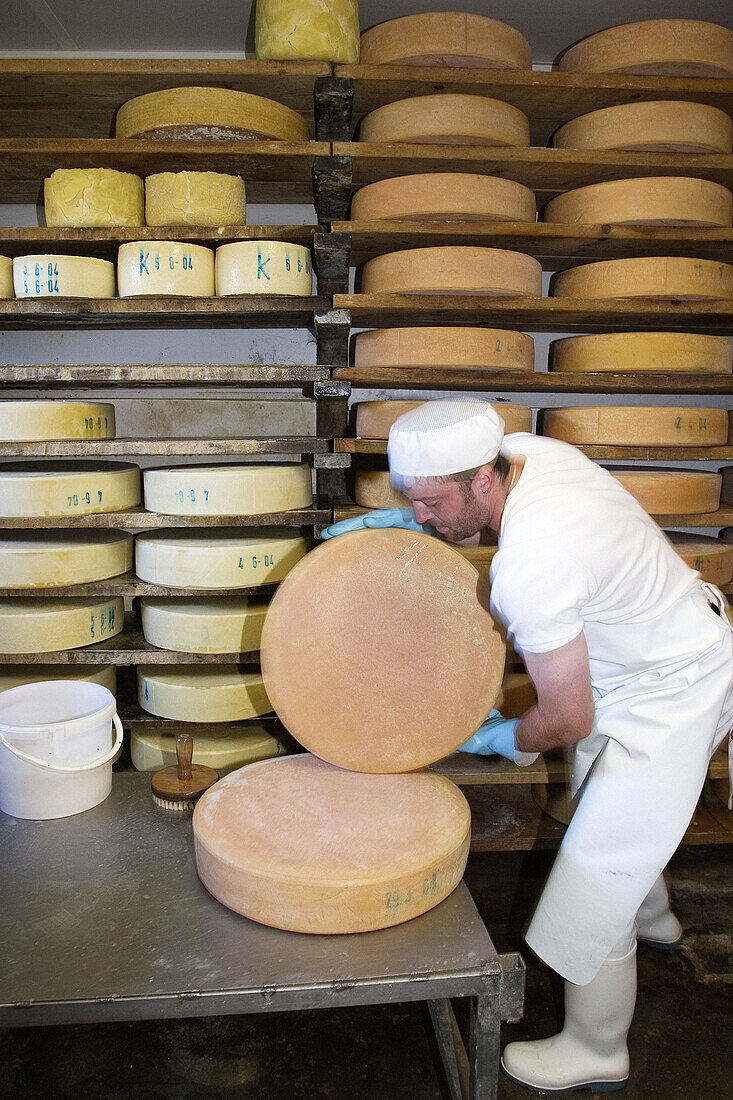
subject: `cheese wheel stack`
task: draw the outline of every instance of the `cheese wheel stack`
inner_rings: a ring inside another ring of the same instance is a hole
[[[365,31],[361,37],[361,63],[365,65],[425,65],[512,70],[531,70],[531,47],[526,38],[514,28],[502,22],[472,13],[446,11],[415,14],[386,21]]]
[[[671,470],[609,468],[609,472],[629,491],[650,515],[703,514],[718,511],[721,494],[721,474],[702,471]]]
[[[173,588],[236,589],[273,584],[281,581],[308,550],[308,542],[297,530],[273,527],[269,528],[214,528],[207,530],[166,530],[144,533],[137,537],[135,547],[135,563],[137,576],[145,582]]]
[[[715,261],[680,257],[638,257],[596,262],[558,272],[553,278],[553,296],[595,299],[648,297],[664,301],[672,299],[691,300],[733,300],[733,265]]]
[[[487,328],[426,326],[384,329],[361,333],[354,338],[354,367],[436,367],[451,369],[487,368],[501,370],[534,371],[534,343],[531,337],[521,332]]]
[[[624,225],[730,227],[733,222],[733,194],[725,187],[703,179],[682,177],[644,177],[637,179],[615,180],[594,184],[566,192],[548,203],[543,213],[544,221],[568,224],[588,224],[611,223]]]
[[[57,664],[49,665],[39,664],[15,665],[2,663],[0,667],[0,692],[18,686],[50,680],[76,680],[100,684],[106,687],[114,694],[116,693],[116,669],[114,665],[101,665]]]
[[[13,261],[13,280],[15,296],[19,298],[52,298],[63,297],[101,299],[115,297],[115,265],[107,260],[73,255],[40,254],[15,257]]]
[[[547,409],[542,416],[542,434],[577,445],[657,446],[662,447],[711,447],[725,444],[728,437],[728,414],[724,409],[665,406],[587,406]]]
[[[246,224],[246,193],[244,180],[239,176],[213,172],[182,171],[158,173],[145,178],[145,221],[148,226],[186,225],[200,227],[214,227]]]
[[[237,665],[197,665],[160,666],[137,666],[138,701],[144,710],[159,717],[185,722],[213,723],[239,721],[271,713],[272,707],[267,697],[261,675],[257,672],[242,671]]]
[[[247,241],[223,245],[216,249],[216,293],[221,296],[231,296],[251,294],[309,296],[312,291],[312,264],[310,250],[302,246],[278,241]]]
[[[45,399],[39,400],[0,401],[0,442],[22,442],[68,440],[105,439],[115,439],[115,413],[113,404],[104,402],[67,401]]]
[[[392,252],[367,261],[362,268],[362,294],[394,293],[419,294],[472,294],[502,297],[525,296],[542,296],[542,269],[539,262],[527,254],[500,249],[465,246],[445,246]]]
[[[245,727],[223,726],[219,729],[197,732],[193,747],[193,763],[211,767],[221,771],[236,768],[286,754],[286,748],[263,724],[252,721]],[[132,726],[130,741],[132,765],[139,771],[151,771],[176,764],[176,733],[147,729],[144,724]]]
[[[178,87],[143,94],[124,103],[117,113],[116,134],[117,139],[197,140],[202,141],[267,140],[308,141],[308,129],[304,117],[275,101],[243,92],[217,87]]]
[[[678,532],[667,532],[668,537],[679,555],[689,566],[700,574],[701,580],[720,586],[729,584],[733,578],[733,547],[720,539]]]
[[[144,204],[144,188],[142,179],[136,175],[107,168],[57,169],[44,180],[44,207],[46,226],[51,227],[131,227],[145,225]]]
[[[674,372],[728,374],[733,373],[733,341],[727,338],[704,335],[662,332],[639,332],[635,333],[608,333],[570,337],[551,343],[551,370],[574,372]]]
[[[122,598],[91,597],[84,599],[33,597],[34,598],[0,600],[0,652],[24,654],[52,652],[83,647],[108,639],[120,633],[124,627],[124,602]]]
[[[378,401],[362,402],[356,405],[356,437],[387,441],[391,427],[397,418],[423,404],[419,401]],[[505,434],[516,432],[532,432],[532,411],[528,408],[501,404],[492,406],[505,423]]]
[[[305,465],[226,465],[222,464],[146,469],[143,473],[144,499],[146,510],[171,515],[252,515],[306,508],[312,504],[311,471]]]
[[[492,220],[535,221],[536,203],[534,193],[523,185],[497,177],[476,174],[448,172],[444,173],[421,173],[378,181],[360,189],[352,199],[351,216],[353,221],[386,220],[418,220],[426,218],[444,221],[463,220]]]
[[[529,120],[521,111],[508,103],[482,96],[448,93],[419,96],[383,105],[366,115],[360,123],[359,140],[363,142],[401,142],[435,144],[528,147],[530,140]]]
[[[258,0],[256,10],[255,35],[255,50],[257,59],[282,60],[322,60],[345,64],[353,64],[359,62],[360,46],[358,0]]]
[[[207,600],[166,598],[162,600],[144,597],[141,602],[142,633],[150,644],[165,649],[189,653],[247,653],[259,650],[261,634],[268,605],[266,600],[232,596],[224,600]]]
[[[412,503],[409,498],[391,486],[389,470],[356,470],[354,482],[356,503],[362,507],[372,510],[386,508],[412,508]]]
[[[683,77],[733,77],[733,30],[712,23],[683,19],[656,19],[618,25],[591,35],[572,46],[561,56],[558,67],[562,72],[613,73]]]
[[[0,517],[74,516],[122,511],[136,507],[140,503],[141,493],[139,467],[131,463],[78,460],[69,461],[44,460],[16,463],[0,463]]]
[[[125,242],[118,250],[117,273],[120,297],[162,296],[211,297],[215,295],[214,250],[200,245],[166,241]]]
[[[723,111],[715,107],[689,101],[668,101],[664,100],[623,104],[593,111],[567,122],[555,132],[552,143],[556,148],[601,149],[638,152],[677,153],[717,153],[730,154],[733,147],[733,119]]]
[[[71,530],[60,531],[33,531],[11,530],[3,532],[0,538],[0,584],[6,588],[42,588],[80,584],[118,576],[131,570],[133,561],[133,538],[131,534],[109,530]]]
[[[0,300],[6,299],[10,299],[14,297],[13,273],[13,261],[10,257],[0,256]]]

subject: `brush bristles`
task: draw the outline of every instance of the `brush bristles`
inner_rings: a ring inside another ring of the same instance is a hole
[[[162,808],[177,811],[184,811],[193,810],[196,801],[190,800],[184,800],[174,801],[161,798],[153,793],[153,799],[156,804]]]

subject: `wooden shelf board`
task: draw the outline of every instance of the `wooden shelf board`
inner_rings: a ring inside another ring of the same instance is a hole
[[[314,508],[254,515],[214,516],[209,515],[191,516],[178,516],[149,512],[142,509],[77,516],[0,517],[0,529],[41,529],[82,527],[151,530],[155,529],[187,527],[220,527],[307,526],[330,522],[330,509],[315,507]]]
[[[173,456],[252,455],[285,454],[313,454],[324,453],[329,450],[329,440],[313,437],[285,437],[237,439],[198,439],[194,438],[138,439],[119,438],[107,440],[89,440],[19,443],[0,443],[0,458],[14,456],[45,456],[49,457],[72,456],[85,456],[89,457],[147,455]]]
[[[167,719],[148,713],[133,698],[119,706],[119,714],[124,726],[132,731],[138,728],[143,732],[160,732],[173,734],[177,732],[191,733],[194,738],[198,735],[221,733],[222,729],[238,728],[246,733],[253,724],[272,723],[274,732],[284,730],[281,724],[273,713],[255,718],[218,723],[186,722],[176,719]]]
[[[209,327],[309,327],[312,323],[314,310],[330,308],[330,299],[324,297],[264,296],[245,296],[204,298],[163,297],[92,299],[20,299],[0,301],[0,329],[70,328],[162,328],[204,326]]]
[[[577,445],[579,450],[594,460],[630,459],[649,460],[698,461],[721,461],[733,459],[733,445],[710,447],[671,447],[633,446],[591,445]],[[387,441],[364,438],[340,438],[334,440],[334,450],[339,453],[378,455],[387,455]]]
[[[238,386],[297,387],[317,381],[329,381],[332,368],[327,365],[271,365],[249,364],[223,365],[194,364],[162,364],[100,365],[73,364],[11,365],[0,366],[0,382],[3,386],[30,387],[41,385],[47,387],[131,385],[168,387],[179,386]]]
[[[239,596],[247,596],[269,598],[276,586],[275,584],[237,588],[180,588],[153,584],[140,580],[133,571],[115,577],[73,585],[64,585],[45,588],[0,588],[0,598],[34,598],[40,596],[56,597],[119,596],[137,597],[146,596],[181,598],[186,597],[196,597],[200,599],[208,599],[235,598]]]

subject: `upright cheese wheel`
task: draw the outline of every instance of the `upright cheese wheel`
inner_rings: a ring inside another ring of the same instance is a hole
[[[717,511],[720,503],[721,485],[721,474],[700,471],[633,469],[616,468],[608,470],[635,498],[647,512],[653,515],[663,515],[708,513]]]
[[[15,257],[13,261],[13,278],[15,297],[23,298],[69,297],[99,299],[115,297],[115,265],[110,261],[83,256],[47,254]]]
[[[213,172],[182,171],[159,173],[148,176],[145,181],[145,220],[148,226],[188,225],[204,227],[216,227],[230,225],[244,225],[246,221],[246,196],[244,180],[239,176]]]
[[[447,65],[457,67],[497,69],[531,69],[531,47],[526,38],[514,28],[502,22],[476,14],[459,12],[432,12],[405,16],[387,21],[365,31],[361,37],[361,63],[367,65],[381,64],[404,65]]]
[[[549,409],[544,411],[542,434],[577,445],[663,446],[692,447],[723,445],[728,439],[728,414],[724,409],[663,406],[658,407],[634,406],[588,406]]]
[[[388,440],[390,428],[397,418],[425,403],[418,401],[380,401],[362,402],[357,405],[356,422],[356,437],[383,440]],[[532,411],[528,408],[501,404],[492,406],[504,421],[506,434],[517,432],[532,432]]]
[[[375,109],[361,120],[358,139],[363,142],[402,142],[527,147],[530,141],[529,120],[521,111],[509,104],[482,96],[445,93],[406,99],[384,105]]]
[[[370,331],[356,335],[354,342],[354,363],[356,367],[388,366],[399,367],[434,367],[463,369],[480,368],[527,371],[534,371],[534,343],[531,337],[523,333],[510,330],[462,327],[406,327]]]
[[[458,220],[506,220],[535,221],[536,203],[534,193],[522,184],[492,176],[454,172],[416,174],[378,181],[360,189],[352,199],[351,220],[415,220],[430,218],[447,221]]]
[[[34,597],[33,598],[0,600],[0,652],[24,654],[51,652],[81,647],[103,641],[120,633],[124,627],[124,602],[122,598],[107,598],[93,597],[75,600],[66,598]]]
[[[704,335],[661,332],[639,332],[635,333],[610,333],[571,337],[553,342],[551,346],[551,369],[556,371],[589,372],[609,371],[614,372],[632,371],[675,372],[729,374],[733,372],[733,341],[727,338]]]
[[[308,542],[296,529],[274,528],[219,528],[207,530],[166,530],[141,534],[137,537],[135,547],[135,564],[138,578],[149,583],[176,588],[233,589],[273,584],[281,581],[308,550]]]
[[[126,242],[118,249],[117,272],[120,297],[159,296],[213,297],[215,292],[214,250],[203,246],[186,243],[162,241]]]
[[[38,400],[0,401],[0,440],[6,442],[101,439],[113,439],[115,435],[115,417],[114,404],[101,402],[63,401],[45,399]]]
[[[353,65],[359,61],[360,47],[358,0],[257,0],[255,30],[255,50],[257,59],[284,60],[321,60]]]
[[[251,722],[246,726],[224,726],[217,730],[207,730],[197,733],[193,747],[193,763],[212,767],[218,770],[236,768],[286,754],[286,750],[282,742],[269,731],[264,723]],[[151,771],[176,764],[176,734],[160,730],[149,730],[141,724],[132,727],[130,741],[132,765],[140,771]]]
[[[712,23],[683,19],[656,19],[619,25],[596,33],[571,46],[561,57],[558,67],[563,72],[609,72],[647,75],[725,77],[733,75],[733,30]]]
[[[42,460],[17,463],[0,463],[0,517],[81,515],[121,511],[136,507],[141,497],[139,467],[130,463],[77,460],[71,461]]]
[[[646,177],[637,179],[613,180],[591,185],[566,192],[548,203],[544,211],[544,220],[548,222],[596,224],[607,222],[628,225],[681,225],[730,227],[733,220],[733,194],[725,187],[703,179],[680,177]]]
[[[575,298],[623,298],[648,297],[664,300],[671,299],[694,300],[720,300],[733,298],[733,266],[717,261],[679,257],[637,257],[597,262],[561,271],[554,276],[553,295]]]
[[[702,580],[717,585],[727,585],[733,578],[733,547],[720,539],[678,532],[667,532],[668,537],[679,555],[690,567],[699,573]]]
[[[412,508],[412,501],[402,493],[393,488],[390,481],[389,471],[373,470],[358,470],[355,475],[355,500],[358,505],[370,509],[393,508]]]
[[[308,141],[308,129],[305,119],[295,111],[273,100],[230,89],[211,87],[178,87],[143,94],[124,103],[117,113],[115,137],[169,140],[269,140]]]
[[[131,570],[133,559],[133,536],[127,533],[108,530],[72,530],[66,531],[5,531],[0,538],[0,583],[5,588],[42,588],[90,582],[120,575]]]
[[[689,101],[670,101],[664,100],[624,104],[600,109],[571,120],[556,131],[553,137],[553,145],[558,148],[601,149],[647,152],[700,153],[731,153],[733,146],[733,119],[723,111],[715,107]]]
[[[433,908],[458,886],[465,868],[470,842],[470,810],[464,795],[445,777],[429,773],[389,776],[348,773],[305,754],[256,764],[225,776],[198,801],[193,820],[197,872],[205,887],[225,906],[262,924],[293,931],[318,934],[351,934],[400,924]]]
[[[145,508],[150,511],[173,515],[250,515],[283,511],[309,507],[312,503],[311,473],[308,467],[300,465],[222,465],[183,466],[144,470],[143,475]]]
[[[367,294],[390,293],[453,293],[510,296],[521,295],[542,296],[542,269],[539,262],[526,254],[499,249],[468,246],[445,246],[398,251],[375,257],[364,264],[362,272],[362,293]]]
[[[276,241],[233,242],[216,249],[216,294],[222,296],[257,294],[307,296],[312,293],[312,267],[310,251],[303,246]]]
[[[39,664],[19,665],[1,664],[0,669],[0,692],[15,687],[44,681],[59,680],[77,680],[100,684],[116,695],[116,669],[114,665],[69,665],[65,664],[45,665]]]
[[[0,256],[0,299],[10,299],[14,297],[13,274],[13,262],[10,257]]]
[[[151,645],[180,652],[203,653],[245,653],[259,650],[261,634],[268,605],[264,600],[251,599],[246,596],[215,600],[176,599],[168,598],[161,600],[145,598],[141,601],[142,624],[144,636]]]
[[[46,225],[50,227],[129,227],[145,225],[143,180],[136,175],[107,168],[58,169],[44,180],[44,206]]]
[[[505,648],[488,610],[488,584],[468,562],[444,543],[423,534],[395,529],[355,531],[324,543],[304,558],[273,595],[262,636],[261,665],[268,696],[284,725],[306,749],[340,767],[363,772],[401,772],[423,767],[451,752],[478,728],[493,704],[501,682]]]
[[[187,722],[228,722],[246,719],[269,713],[272,709],[260,673],[243,671],[236,665],[209,666],[200,664],[187,666],[139,666],[137,671],[139,703],[143,709],[160,717]]]

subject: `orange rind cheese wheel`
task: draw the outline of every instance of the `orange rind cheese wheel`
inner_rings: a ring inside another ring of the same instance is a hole
[[[352,199],[351,216],[353,221],[438,219],[443,221],[462,220],[494,220],[535,221],[536,201],[533,191],[521,184],[491,176],[467,173],[450,172],[446,173],[421,173],[378,181],[360,189]]]
[[[655,19],[618,25],[596,33],[574,44],[562,54],[557,68],[562,72],[611,73],[689,77],[733,77],[733,30],[708,22],[684,19]]]
[[[641,371],[733,374],[733,342],[729,338],[697,334],[661,332],[638,332],[634,333],[608,333],[569,337],[551,343],[551,369],[555,371],[582,372],[606,372]]]
[[[365,262],[362,271],[362,294],[394,293],[421,294],[470,294],[500,296],[542,296],[542,269],[539,262],[527,254],[500,249],[466,246],[445,246],[406,250],[384,254]]]
[[[648,297],[663,300],[673,299],[690,300],[724,300],[733,298],[733,265],[711,260],[661,256],[625,258],[592,263],[561,271],[554,277],[552,295],[572,298],[595,299]]]
[[[446,93],[404,99],[378,107],[362,119],[359,131],[359,141],[366,142],[445,144],[528,147],[530,140],[529,120],[520,110],[505,102],[482,96]]]
[[[624,406],[588,406],[547,409],[543,413],[542,434],[576,445],[660,446],[701,447],[726,444],[728,436],[728,415],[725,410],[712,408]]]
[[[548,203],[544,210],[543,221],[567,224],[592,224],[611,223],[624,225],[730,227],[733,221],[733,195],[727,188],[704,179],[681,177],[646,177],[642,178],[606,181],[566,192]]]
[[[275,140],[308,141],[308,129],[305,119],[295,111],[274,100],[235,90],[217,87],[177,87],[143,94],[125,102],[118,111],[116,122],[116,138],[129,138],[166,140]]]
[[[715,107],[690,101],[670,101],[666,100],[624,104],[600,109],[583,115],[566,123],[555,132],[552,144],[557,148],[600,149],[646,152],[699,153],[717,153],[730,154],[733,147],[733,119],[723,111]]]
[[[666,532],[675,550],[685,563],[700,574],[701,580],[720,586],[728,584],[733,578],[733,547],[720,539],[678,532]]]
[[[357,335],[354,340],[354,366],[359,367],[387,366],[398,367],[438,367],[450,369],[486,368],[504,370],[534,371],[534,343],[532,337],[517,331],[485,328],[425,326],[374,330]]]
[[[531,47],[526,38],[514,28],[502,22],[476,14],[459,12],[430,12],[410,15],[386,21],[367,30],[361,36],[361,65],[389,64],[394,65],[427,65],[498,69],[531,69]]]
[[[650,515],[703,514],[717,511],[720,503],[721,487],[721,474],[702,471],[635,469],[616,468],[608,470]]]

